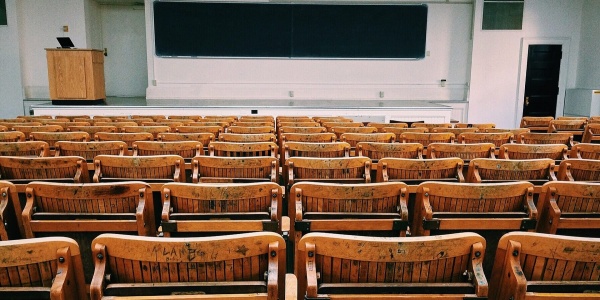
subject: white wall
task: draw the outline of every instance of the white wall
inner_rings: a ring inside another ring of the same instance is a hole
[[[19,35],[23,84],[25,98],[36,98],[49,99],[49,89],[47,67],[45,48],[54,48],[59,46],[56,37],[61,36],[70,36],[76,48],[88,48],[84,5],[84,1],[78,0],[18,0]],[[69,25],[69,32],[62,32],[62,25]]]
[[[0,118],[14,118],[15,116],[23,114],[23,101],[19,47],[19,34],[16,10],[17,11],[16,0],[6,0],[7,18],[7,26],[0,26]]]
[[[101,8],[101,17],[102,21],[101,25],[103,33],[103,47],[108,48],[108,55],[105,59],[105,70],[106,96],[119,96],[123,97],[140,96],[145,96],[148,83],[148,79],[146,50],[146,31],[145,16],[143,7],[121,6],[113,6],[103,5]]]
[[[289,92],[294,91],[294,100],[309,99],[352,99],[381,100],[379,92],[384,91],[384,100],[465,100],[469,75],[471,20],[472,22],[472,4],[429,4],[427,39],[426,49],[431,53],[425,59],[413,61],[391,60],[311,60],[289,59],[221,59],[159,58],[154,55],[152,0],[146,0],[146,12],[149,82],[147,97],[153,99],[291,99]],[[447,87],[440,87],[440,79],[447,79]],[[399,3],[404,1],[394,0]]]
[[[520,118],[518,106],[521,102],[518,95],[520,80],[519,74],[521,67],[521,44],[523,39],[546,38],[564,39],[569,41],[570,49],[568,56],[562,58],[568,62],[567,69],[560,69],[566,77],[566,88],[571,88],[575,86],[578,61],[582,14],[584,0],[525,0],[523,24],[523,30],[491,30],[485,31],[481,30],[483,6],[483,0],[476,0],[474,24],[473,49],[471,68],[471,85],[469,101],[469,122],[477,123],[482,122],[494,122],[501,128],[518,127]],[[564,99],[564,89],[559,97],[560,107]]]
[[[102,30],[102,22],[100,12],[100,5],[94,0],[85,0],[84,5],[85,16],[86,40],[87,47],[95,49],[102,49],[102,39],[103,35]]]
[[[600,13],[600,1],[596,0],[586,0],[584,4],[582,28],[581,37],[582,35],[581,43],[576,88],[596,89],[600,89]]]

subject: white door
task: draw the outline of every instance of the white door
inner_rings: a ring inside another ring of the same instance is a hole
[[[107,51],[108,55],[105,59],[105,70],[106,92],[106,96],[131,97],[145,97],[147,85],[146,39],[145,26],[145,15],[143,7],[107,5],[101,5],[101,11],[103,44]]]

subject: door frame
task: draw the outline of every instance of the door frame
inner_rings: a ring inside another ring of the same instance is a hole
[[[562,57],[560,66],[559,81],[559,93],[557,96],[556,115],[553,117],[562,116],[564,112],[564,103],[568,70],[568,62],[570,54],[570,38],[564,37],[555,37],[553,38],[521,38],[521,44],[520,67],[518,78],[518,83],[516,107],[516,113],[514,123],[516,127],[520,127],[520,121],[523,115],[523,100],[525,96],[525,87],[529,46],[539,44],[562,45]]]

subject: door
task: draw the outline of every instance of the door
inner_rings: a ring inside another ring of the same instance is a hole
[[[559,84],[560,66],[562,55],[562,45],[529,45],[526,74],[525,89],[525,95],[523,111],[523,116],[556,116],[557,98],[559,91]]]

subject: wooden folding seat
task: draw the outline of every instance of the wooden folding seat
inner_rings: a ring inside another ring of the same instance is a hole
[[[582,137],[582,143],[600,143],[600,122],[598,123],[594,123],[586,125],[583,136]]]
[[[442,133],[446,132],[455,134],[456,137],[463,133],[476,133],[480,132],[480,129],[475,127],[465,128],[453,128],[438,127],[430,129],[430,132],[435,133]]]
[[[70,127],[66,127],[68,132],[87,132],[89,135],[91,140],[95,139],[95,134],[98,132],[110,132],[114,133],[117,132],[117,127],[113,126],[68,126]]]
[[[518,143],[522,143],[521,136],[521,134],[525,133],[529,133],[531,130],[528,128],[505,129],[499,128],[487,128],[485,129],[480,129],[480,132],[491,133],[504,133],[509,132],[513,134],[514,138],[514,142]]]
[[[600,121],[600,116],[590,116],[588,119],[588,123],[599,123]]]
[[[170,132],[175,132],[176,127],[185,126],[186,123],[190,123],[194,121],[190,120],[185,120],[190,122],[183,122],[183,120],[164,120],[160,122],[143,122],[142,121],[141,126],[145,127],[148,126],[166,126],[170,128]]]
[[[77,119],[82,119],[91,120],[91,116],[89,115],[63,115],[59,116],[56,116],[56,118],[65,118],[73,122]]]
[[[490,288],[489,293],[490,299],[600,299],[600,271],[600,264],[598,260],[598,250],[600,246],[600,239],[562,236],[527,232],[514,232],[504,235],[499,241],[492,275],[490,279]]]
[[[70,123],[71,121],[70,119],[66,118],[56,118],[54,119],[39,119],[35,121],[38,122],[42,124],[43,125],[54,125],[49,123]],[[59,124],[55,124],[55,125],[59,125],[60,126]]]
[[[10,122],[0,122],[0,126],[4,126],[7,127],[8,130],[6,131],[15,131],[14,127],[17,126],[41,126],[42,124],[38,122],[26,122],[22,123]]]
[[[540,185],[549,181],[557,181],[556,177],[554,173],[555,160],[549,159],[510,160],[501,159],[477,158],[471,160],[468,169],[467,181],[472,183],[491,182],[522,181],[529,181],[536,185]]]
[[[203,156],[193,158],[192,162],[193,174],[193,183],[202,182],[233,183],[254,182],[278,182],[278,172],[279,170],[277,158],[271,157],[228,157]]]
[[[582,137],[584,134],[584,130],[587,123],[587,119],[579,120],[551,120],[547,132],[550,133],[569,133],[573,135],[575,141],[580,142],[582,141]]]
[[[49,115],[29,115],[27,116],[23,115],[21,116],[16,116],[17,119],[25,119],[25,122],[36,122],[40,120],[49,119],[53,119],[53,117]]]
[[[130,181],[121,183],[68,184],[58,184],[39,182],[28,183],[26,191],[27,202],[23,210],[23,225],[26,238],[53,236],[59,235],[73,238],[81,245],[88,245],[81,250],[86,282],[91,282],[93,273],[93,266],[90,248],[91,242],[95,237],[102,233],[119,233],[149,236],[156,236],[156,231],[152,191],[149,185],[143,182]]]
[[[378,133],[378,132],[377,128],[373,127],[331,127],[330,131],[335,134],[338,140],[341,141],[341,136],[346,133],[352,133],[367,134]],[[386,134],[391,134],[389,133],[383,133]]]
[[[180,133],[209,133],[213,134],[217,139],[222,132],[223,134],[223,127],[219,126],[180,126],[175,129],[175,132]]]
[[[444,127],[448,128],[452,128],[454,127],[452,123],[422,123],[414,122],[416,123],[412,123],[411,126],[413,128],[427,128],[431,133],[431,129],[436,128]]]
[[[201,142],[193,141],[175,141],[171,142],[155,141],[137,141],[133,143],[133,156],[141,156],[164,155],[177,155],[182,157],[187,160],[188,160],[194,157],[204,155],[204,148]]]
[[[117,121],[107,122],[95,122],[94,126],[113,126],[117,128],[117,132],[121,132],[123,127],[130,126],[137,126],[139,125],[135,122],[132,122],[128,120],[115,120]]]
[[[371,183],[371,178],[370,174],[371,166],[371,160],[367,157],[322,158],[306,157],[290,157],[286,162],[286,166],[284,174],[284,181],[288,189],[292,187],[295,183],[307,181],[337,183]]]
[[[202,119],[202,116],[200,115],[169,115],[168,118],[168,120],[191,120],[196,121]]]
[[[23,142],[26,140],[25,136],[22,132],[14,131],[9,131],[5,132],[0,132],[0,142]]]
[[[242,115],[244,116],[240,116],[238,119],[239,122],[269,122],[273,123],[275,122],[275,118],[272,116],[258,116],[252,115],[254,116]]]
[[[87,295],[79,246],[74,240],[63,237],[50,237],[48,238],[29,239],[1,242],[0,247],[0,274],[3,274],[0,284],[0,299],[50,299],[54,300],[69,299],[87,299]]]
[[[284,156],[285,160],[286,160],[292,157],[319,157],[323,158],[344,157],[350,157],[350,145],[345,142],[319,143],[290,142],[286,142],[284,146]]]
[[[383,158],[390,157],[400,158],[419,159],[423,159],[423,146],[418,143],[390,143],[368,142],[359,142],[356,147],[356,155],[359,156],[369,157],[375,163]]]
[[[8,181],[0,181],[0,241],[3,241],[17,239],[25,236],[23,230],[21,214],[22,214],[22,210],[16,186]],[[0,286],[2,286],[1,282]]]
[[[0,156],[10,156],[33,157],[48,157],[50,154],[49,150],[50,148],[47,142],[41,141],[27,141],[25,142],[0,142]]]
[[[413,185],[432,180],[441,181],[465,182],[463,174],[463,160],[459,158],[454,157],[452,158],[422,159],[388,158],[384,158],[380,159],[377,165],[377,182],[401,181]]]
[[[264,156],[277,158],[278,152],[278,148],[277,144],[270,142],[242,143],[220,142],[211,142],[208,147],[209,153],[210,156],[233,157],[257,157]]]
[[[171,130],[169,126],[126,126],[120,129],[124,133],[143,133],[145,132],[150,133],[153,135],[153,139],[156,140],[159,133],[167,133]]]
[[[135,120],[144,119],[150,119],[153,121],[159,121],[167,119],[165,115],[131,115],[131,119]]]
[[[430,143],[454,143],[455,135],[452,133],[421,133],[405,132],[396,137],[398,141],[404,143],[418,143],[422,144],[426,149]]]
[[[577,159],[593,159],[600,160],[600,144],[583,143],[579,143],[574,145],[571,149],[570,158]]]
[[[548,158],[559,161],[562,160],[567,159],[568,147],[563,144],[505,144],[500,147],[498,159],[533,159]]]
[[[313,120],[317,121],[318,123],[322,124],[326,122],[354,122],[354,120],[350,118],[339,116],[313,116]]]
[[[528,128],[533,132],[547,132],[550,121],[554,120],[554,117],[548,116],[546,117],[522,117],[520,124],[520,128]]]
[[[484,238],[474,233],[462,233],[439,236],[410,238],[402,237],[371,237],[344,235],[325,233],[311,233],[304,236],[297,245],[297,265],[301,266],[296,271],[298,282],[298,299],[364,299],[368,298],[395,299],[487,299],[488,285],[482,270],[482,264],[487,243]]]
[[[569,159],[561,161],[557,175],[558,180],[563,181],[596,181],[596,182],[600,181],[600,160],[586,159]]]
[[[273,133],[253,134],[242,134],[228,133],[224,133],[219,135],[219,141],[226,142],[248,143],[253,142],[276,142],[276,137]]]
[[[377,128],[380,133],[384,132],[384,128],[386,127],[401,128],[408,128],[408,124],[406,123],[383,123],[373,122],[369,122],[367,125],[367,127],[373,127]]]
[[[199,121],[216,122],[222,122],[233,123],[233,122],[238,120],[238,117],[236,116],[203,116],[205,117],[201,120],[197,120]]]
[[[426,133],[430,130],[429,129],[424,127],[414,128],[408,128],[398,127],[400,128],[392,127],[384,127],[382,132],[393,133],[396,135],[396,139],[399,143],[401,141],[400,139],[400,135],[404,133]]]
[[[0,126],[0,132],[4,132],[8,131],[8,127],[1,125]]]
[[[113,121],[120,121],[127,120],[131,120],[128,115],[104,115],[100,116],[94,116],[93,119],[96,119],[97,117],[102,118],[107,118]]]
[[[352,149],[356,149],[357,144],[360,142],[369,142],[390,143],[394,143],[395,139],[395,134],[391,133],[343,133],[340,137],[340,141],[349,143]],[[368,126],[364,128],[369,128]]]
[[[279,234],[270,232],[255,232],[211,237],[178,238],[140,237],[111,234],[102,234],[92,242],[96,270],[90,287],[92,300],[107,299],[173,299],[256,299],[271,300],[284,299],[286,248],[285,242]]]
[[[64,130],[68,129],[68,127],[73,126],[91,126],[91,123],[89,122],[75,122],[69,121],[71,122],[46,122],[45,125],[58,125],[62,127]]]
[[[320,127],[322,126],[318,123],[313,121],[308,121],[310,122],[278,122],[277,124],[277,128],[279,129],[283,127]]]
[[[215,141],[215,135],[211,133],[163,133],[158,135],[158,141],[164,141],[162,142],[173,141],[197,141],[203,144],[203,145],[207,145],[211,142]]]
[[[316,122],[314,119],[308,116],[277,116],[276,119],[276,123],[285,122]]]
[[[0,121],[0,123],[5,123],[3,122],[12,123],[23,123],[27,122],[27,120],[23,118],[1,118]]]
[[[493,123],[456,123],[455,125],[454,123],[454,128],[475,128],[482,129],[495,128],[497,124]]]
[[[499,147],[504,144],[513,143],[514,135],[508,132],[502,133],[462,133],[458,135],[458,143],[466,144],[475,143],[494,143],[495,147]]]
[[[163,185],[161,194],[163,206],[161,227],[164,237],[193,236],[213,234],[217,233],[222,234],[261,231],[281,232],[282,206],[283,189],[276,183],[269,182],[265,183],[241,183],[209,184],[201,183],[197,184],[171,183]]]
[[[148,132],[130,133],[116,133],[100,132],[96,132],[95,137],[96,141],[122,141],[126,143],[130,149],[133,147],[133,143],[137,141],[154,141],[154,135]]]
[[[231,127],[270,127],[274,128],[275,126],[275,124],[273,122],[267,121],[262,122],[258,121],[251,121],[253,122],[247,121],[239,121],[232,123]]]
[[[60,132],[64,131],[62,126],[55,125],[42,125],[38,126],[14,126],[12,130],[21,132],[25,135],[26,139],[29,139],[32,132]]]
[[[86,132],[32,132],[29,139],[32,141],[43,141],[48,143],[50,149],[54,149],[55,143],[59,141],[67,141],[82,142],[86,142],[90,140],[90,135]]]
[[[569,133],[522,133],[521,136],[521,143],[526,144],[566,144],[570,149],[573,145],[573,135]]]
[[[600,183],[578,182],[560,182],[549,182],[543,185],[538,202],[538,206],[540,211],[540,221],[537,231],[543,233],[556,234],[579,235],[585,232],[590,233],[595,237],[600,237],[600,202]]]
[[[291,186],[288,208],[288,214],[291,220],[290,233],[296,246],[304,234],[312,232],[322,232],[352,234],[367,236],[405,236],[408,225],[408,210],[407,205],[408,193],[406,184],[401,183],[338,184],[311,182],[302,182]],[[295,271],[305,266],[295,265]]]
[[[271,126],[250,127],[236,126],[230,126],[232,127],[228,127],[227,131],[228,133],[237,134],[274,134],[275,132],[275,128]]]
[[[77,118],[73,119],[74,122],[81,121],[88,122],[92,125],[94,125],[98,122],[111,122],[112,120],[112,119],[102,116],[95,116],[91,119],[81,119]]]
[[[315,143],[330,143],[336,141],[336,135],[333,133],[328,133],[322,132],[324,133],[282,133],[281,137],[282,145],[283,145],[287,142],[294,142]]]
[[[478,158],[495,158],[495,145],[491,143],[458,144],[448,143],[431,143],[427,149],[427,158],[433,159],[438,158],[446,158],[457,157],[463,159],[466,165],[471,159]]]
[[[279,143],[279,146],[282,147],[283,145],[283,141],[282,136],[285,135],[292,133],[309,134],[326,133],[326,128],[324,127],[316,126],[318,127],[291,127],[285,126],[283,127],[278,127],[277,134],[277,139]],[[314,123],[316,124],[318,125],[318,123]]]
[[[21,184],[36,180],[73,183],[85,183],[90,182],[87,164],[84,158],[76,156],[52,157],[37,157],[33,158],[29,157],[0,156],[0,179],[9,181],[16,184]]]
[[[145,118],[139,117],[141,118],[137,118],[128,120],[128,121],[132,121],[136,123],[138,127],[139,126],[142,126],[143,123],[152,123],[156,121],[152,118]]]
[[[221,129],[229,127],[231,124],[232,123],[228,122],[208,121],[203,119],[196,122],[194,122],[183,124],[186,126],[192,126],[190,127],[197,126],[201,127],[206,126],[217,126],[223,128]]]
[[[95,157],[99,155],[118,155],[122,156],[127,154],[128,150],[127,149],[128,147],[126,143],[121,141],[105,141],[97,142],[93,141],[89,142],[78,142],[60,141],[55,144],[55,156],[79,156],[85,158],[87,162],[92,162]]]
[[[139,180],[151,183],[178,182],[185,182],[185,164],[184,160],[181,156],[175,155],[136,156],[98,155],[94,160],[94,164],[95,170],[93,178],[93,182],[112,182],[132,180]]]
[[[557,120],[582,120],[586,121],[590,119],[587,117],[582,117],[584,116],[579,117],[575,116],[560,116],[555,119]]]

